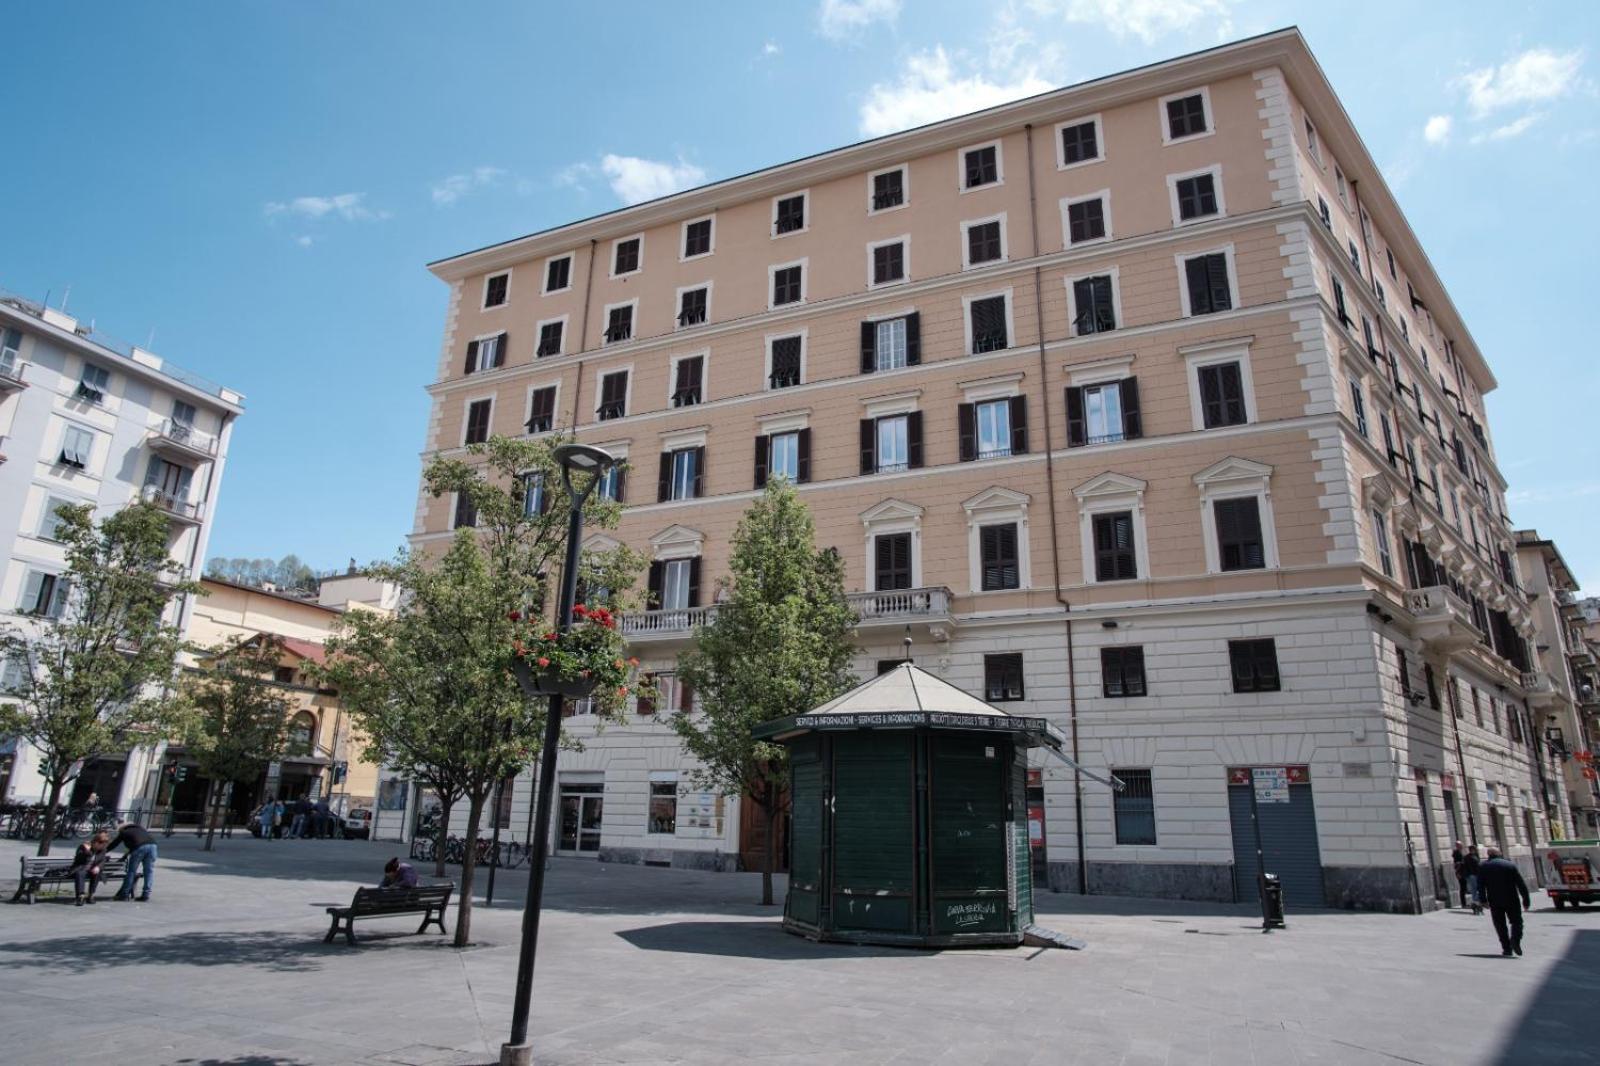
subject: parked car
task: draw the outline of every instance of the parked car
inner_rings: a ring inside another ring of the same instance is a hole
[[[373,815],[372,809],[365,807],[356,807],[348,811],[343,820],[343,834],[346,839],[358,838],[369,840]]]

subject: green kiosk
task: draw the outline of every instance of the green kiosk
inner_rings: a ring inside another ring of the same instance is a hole
[[[811,712],[761,724],[756,737],[788,746],[791,766],[791,862],[784,928],[811,939],[920,947],[1020,944],[1033,921],[1032,882],[1026,808],[1027,748],[1041,745],[1059,756],[1063,738],[1045,719],[1007,715],[907,661]]]

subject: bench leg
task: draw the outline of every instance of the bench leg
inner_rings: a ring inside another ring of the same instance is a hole
[[[347,946],[356,946],[357,942],[353,930],[353,916],[346,920],[345,929],[344,930]]]
[[[323,943],[327,944],[332,942],[339,929],[339,916],[333,915],[331,921],[330,928],[324,939]]]

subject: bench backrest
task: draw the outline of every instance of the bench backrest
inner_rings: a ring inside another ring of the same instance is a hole
[[[71,854],[62,856],[21,857],[21,877],[28,879],[67,873],[71,870],[73,860]],[[113,869],[120,870],[125,866],[125,856],[106,858],[100,865],[103,876]]]
[[[358,888],[349,910],[356,914],[371,914],[401,911],[410,911],[447,905],[453,888],[452,883],[434,886],[419,886],[415,888]]]

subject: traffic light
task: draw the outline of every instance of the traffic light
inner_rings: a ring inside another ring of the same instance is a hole
[[[176,782],[182,782],[186,780],[188,770],[188,766],[176,766],[175,779]]]
[[[344,761],[336,761],[332,767],[332,782],[337,785],[342,783],[347,775],[348,764]]]

